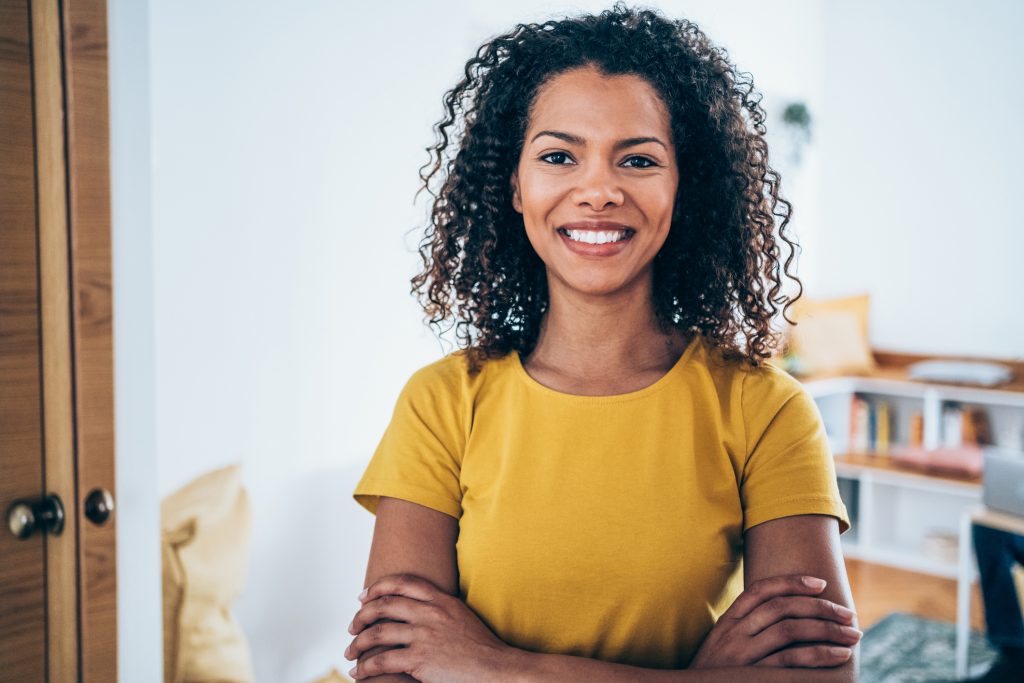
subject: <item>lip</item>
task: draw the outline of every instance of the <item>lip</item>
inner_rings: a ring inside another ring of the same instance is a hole
[[[564,224],[555,231],[569,250],[578,255],[586,257],[606,258],[618,254],[629,246],[636,231],[632,228],[623,224],[609,221],[583,221]],[[627,237],[620,241],[601,244],[591,244],[573,241],[563,230],[572,230],[613,231],[627,230]]]
[[[635,231],[632,227],[622,223],[610,221],[589,220],[591,221],[580,221],[567,223],[559,227],[564,229],[589,230],[630,230]]]

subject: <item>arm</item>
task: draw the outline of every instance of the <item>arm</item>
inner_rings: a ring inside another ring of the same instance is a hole
[[[457,595],[458,582],[454,548],[458,522],[452,517],[425,507],[397,499],[381,498],[367,577],[368,586],[384,575],[408,573],[423,577],[448,594]],[[501,680],[535,683],[584,681],[590,683],[605,681],[732,681],[740,677],[750,677],[759,681],[834,681],[838,683],[855,680],[852,662],[837,668],[783,668],[779,666],[737,667],[693,670],[646,669],[581,657],[535,653],[506,646]],[[765,577],[788,573],[819,576],[828,582],[825,598],[846,606],[852,605],[838,546],[836,522],[830,517],[805,515],[766,522],[749,529],[746,540],[746,577],[749,583]],[[386,682],[417,680],[404,674],[387,674],[359,679]],[[359,658],[360,668],[375,654],[393,648],[388,645],[367,649]]]
[[[749,585],[763,578],[787,574],[804,574],[824,579],[827,583],[824,591],[818,596],[854,611],[852,627],[859,628],[856,618],[856,612],[840,545],[838,523],[835,518],[823,515],[797,515],[773,520],[751,527],[745,534],[744,566],[745,584]],[[822,675],[821,680],[856,681],[859,657],[859,643],[852,647],[853,655],[844,665],[830,669],[807,670],[808,674]]]
[[[383,576],[402,573],[416,574],[430,581],[442,590],[453,595],[459,594],[455,545],[458,533],[458,521],[449,515],[402,499],[381,497],[377,509],[372,542],[364,587],[369,586]],[[405,674],[386,674],[365,679],[385,683],[409,682],[417,679]],[[358,659],[360,663],[375,654],[393,648],[389,646],[378,646],[368,650]]]

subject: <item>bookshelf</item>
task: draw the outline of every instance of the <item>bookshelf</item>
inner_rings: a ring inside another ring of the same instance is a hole
[[[1024,362],[998,360],[1014,369],[1014,381],[992,388],[923,382],[908,378],[907,366],[933,357],[875,351],[877,369],[869,375],[800,378],[818,406],[832,447],[841,494],[851,516],[851,530],[842,537],[845,554],[850,557],[949,578],[957,577],[957,547],[961,514],[981,502],[980,452],[974,441],[1024,451]]]

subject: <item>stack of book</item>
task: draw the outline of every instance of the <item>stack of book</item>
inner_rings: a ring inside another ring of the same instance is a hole
[[[993,444],[987,412],[978,408],[964,407],[958,404],[947,404],[944,408],[942,414],[942,445],[947,448],[956,448],[960,446],[983,445]]]
[[[892,448],[894,425],[894,412],[890,403],[882,400],[870,400],[860,395],[854,395],[850,407],[849,452],[886,455]],[[983,409],[952,403],[945,405],[942,412],[941,436],[940,447],[947,449],[992,445],[991,430],[987,413]],[[905,446],[909,448],[923,448],[923,416],[920,410],[910,413]]]
[[[888,454],[890,447],[892,428],[892,411],[890,405],[884,401],[870,401],[859,395],[854,395],[851,403],[849,441],[848,451],[856,453]]]
[[[874,399],[870,400],[860,395],[854,395],[850,409],[849,452],[854,453],[888,456],[901,463],[931,470],[940,470],[975,476],[980,473],[982,462],[981,447],[992,444],[991,430],[987,413],[983,409],[952,403],[945,404],[941,413],[940,438],[937,448],[925,449],[924,444],[924,425],[922,411],[912,411],[909,415],[905,442],[898,445],[893,444],[894,422],[894,411],[890,402]]]

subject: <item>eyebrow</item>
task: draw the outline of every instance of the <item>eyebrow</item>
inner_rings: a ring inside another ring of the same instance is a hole
[[[544,130],[539,132],[531,139],[531,143],[541,136],[548,135],[562,140],[571,144],[582,146],[586,145],[586,141],[583,137],[560,131],[548,130]],[[638,145],[649,142],[657,143],[667,150],[667,145],[658,138],[646,136],[621,139],[613,145],[613,150],[619,150],[624,148]]]

